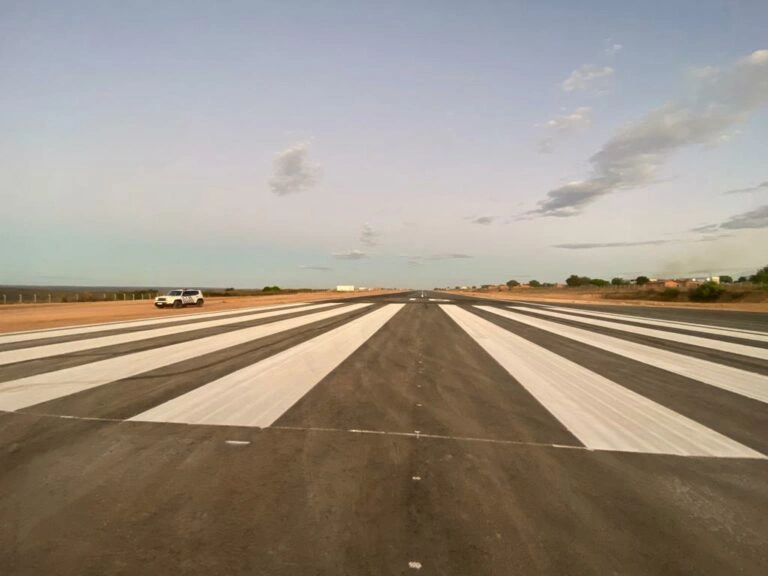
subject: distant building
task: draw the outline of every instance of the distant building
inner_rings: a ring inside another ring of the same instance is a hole
[[[336,291],[341,292],[354,292],[355,290],[355,286],[351,285],[337,285],[336,290]]]

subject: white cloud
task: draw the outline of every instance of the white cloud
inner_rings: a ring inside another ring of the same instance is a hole
[[[381,235],[381,233],[375,230],[369,223],[365,223],[362,229],[360,239],[361,243],[366,246],[370,247],[374,246],[378,244],[378,239]]]
[[[307,144],[296,144],[278,153],[274,161],[274,173],[270,182],[271,192],[281,196],[305,191],[315,184],[318,178],[319,166],[311,164],[308,159]]]
[[[671,154],[683,148],[715,142],[749,117],[750,113],[768,104],[768,50],[760,50],[719,72],[713,81],[701,85],[693,98],[676,100],[650,111],[637,121],[625,127],[590,158],[593,173],[587,180],[570,183],[550,191],[539,207],[528,214],[543,216],[572,216],[578,214],[589,204],[601,197],[619,190],[635,188],[653,183],[658,177],[660,168]]]
[[[537,126],[556,131],[557,136],[562,137],[576,130],[585,128],[591,125],[592,119],[592,107],[580,107],[571,112],[554,117]],[[539,142],[539,153],[550,153],[554,150],[555,144],[557,139],[553,137],[547,137]]]
[[[562,90],[568,92],[587,90],[597,80],[614,75],[614,69],[609,66],[598,66],[589,64],[585,64],[571,73],[561,84]]]
[[[559,132],[567,132],[576,128],[583,127],[591,125],[592,119],[592,107],[579,107],[572,112],[567,114],[556,116],[544,123],[543,126],[547,128],[553,129]]]
[[[332,256],[337,259],[346,260],[358,260],[365,259],[369,257],[367,253],[361,251],[356,249],[353,249],[342,252],[338,252],[332,253]]]
[[[609,40],[606,42],[606,46],[604,49],[604,54],[607,56],[612,56],[623,50],[623,45],[618,43],[614,43]]]

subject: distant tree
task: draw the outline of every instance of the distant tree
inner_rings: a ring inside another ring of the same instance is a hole
[[[566,284],[570,287],[576,287],[590,284],[591,280],[589,277],[572,275],[566,279]]]
[[[745,276],[740,276],[737,281],[737,283],[743,283],[748,281],[748,278]]]
[[[611,280],[611,284],[615,286],[619,286],[624,285],[627,283],[623,278],[619,277],[616,277]]]
[[[278,286],[266,286],[261,290],[264,292],[278,292],[282,289]]]
[[[749,277],[749,281],[753,283],[768,283],[768,266],[766,266],[761,269],[757,271],[757,273]]]
[[[603,279],[596,278],[594,279],[590,279],[590,284],[600,287],[603,287],[609,285],[609,282]]]
[[[541,283],[539,281],[535,280],[530,280],[528,283],[529,286],[535,288],[541,287]]]
[[[643,286],[644,285],[649,283],[650,279],[646,276],[638,276],[635,281],[637,285]]]
[[[510,280],[506,282],[506,285],[510,288],[516,287],[520,285],[520,284],[518,281],[514,280]]]
[[[720,282],[725,284],[729,284],[733,283],[733,279],[731,276],[727,275],[723,275],[721,276],[720,277]]]

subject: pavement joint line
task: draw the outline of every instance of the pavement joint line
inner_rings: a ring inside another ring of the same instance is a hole
[[[248,445],[252,443],[250,441],[238,440],[226,440],[225,443],[229,445],[240,446]]]
[[[650,454],[643,452],[626,452],[618,450],[606,450],[589,448],[585,446],[567,445],[553,443],[533,442],[500,439],[430,434],[415,431],[411,432],[383,431],[359,429],[349,429],[314,427],[270,426],[265,428],[257,427],[246,427],[259,431],[272,430],[306,432],[348,433],[367,435],[394,436],[409,437],[419,439],[448,440],[502,445],[525,446],[571,450],[586,452],[604,452],[634,454]],[[12,411],[0,409],[0,415],[5,414],[71,420],[93,421],[109,423],[119,423],[138,424],[142,423],[125,419],[54,414],[28,411]],[[725,459],[719,456],[690,456],[660,453],[652,455],[687,458]],[[170,424],[176,426],[192,426],[221,427],[218,425],[159,422],[153,422],[150,424]],[[726,458],[730,460],[752,459],[746,458]]]

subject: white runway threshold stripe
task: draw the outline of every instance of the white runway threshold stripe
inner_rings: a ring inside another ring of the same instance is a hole
[[[623,332],[645,336],[691,345],[764,360],[768,360],[768,349],[707,338],[650,328],[639,327],[612,321],[581,317],[573,315],[536,308],[530,308],[522,306],[515,306],[514,309],[533,313],[554,318],[565,319],[587,325],[603,327]]]
[[[768,332],[716,326],[703,324],[659,319],[612,313],[543,305],[541,308],[553,311],[579,316],[585,316],[601,318],[605,320],[626,321],[662,328],[666,327],[682,329],[707,334],[732,337],[761,342],[768,342]]]
[[[476,308],[567,338],[683,376],[725,390],[763,402],[768,403],[768,377],[755,373],[651,346],[640,344],[614,337],[601,334],[588,330],[574,327],[490,306],[476,306]]]
[[[268,427],[387,323],[404,305],[400,304],[389,304],[364,316],[243,369],[234,372],[131,418],[135,421],[170,422],[177,423]]]
[[[75,335],[85,335],[100,332],[153,326],[199,319],[210,319],[220,317],[242,315],[264,311],[292,308],[306,305],[306,302],[288,304],[234,309],[218,312],[207,312],[196,314],[175,315],[168,317],[103,323],[91,325],[55,328],[40,330],[10,333],[0,335],[0,345],[11,343],[31,341]]]
[[[546,408],[556,418],[589,449],[673,455],[764,459],[764,455],[634,392],[588,369],[508,331],[462,308],[453,306],[440,306],[452,319]]]
[[[46,345],[0,352],[0,365],[7,364],[72,353],[154,338],[173,335],[211,328],[218,327],[289,314],[305,310],[309,311],[337,305],[332,303],[323,303],[304,307],[299,310],[293,309],[282,309],[255,313],[233,317],[140,331]]]
[[[268,336],[365,308],[372,304],[352,304],[299,317],[277,321],[273,323],[236,330],[221,334],[125,355],[114,358],[0,383],[0,409],[10,411],[27,407],[167,366]]]

